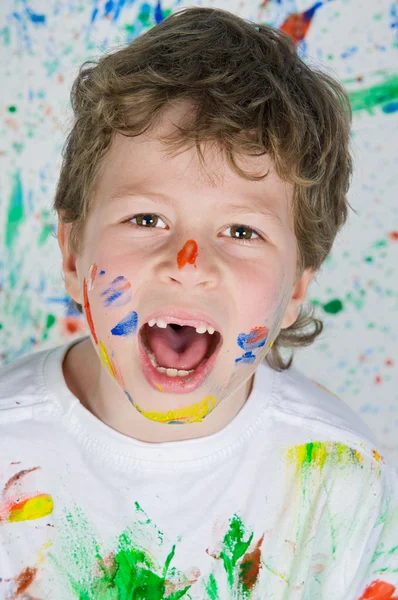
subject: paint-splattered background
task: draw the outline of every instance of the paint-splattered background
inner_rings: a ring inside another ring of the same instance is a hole
[[[51,207],[61,160],[61,148],[71,123],[69,89],[81,63],[133,39],[183,6],[215,6],[229,10],[247,19],[280,27],[294,37],[301,55],[309,62],[315,61],[340,78],[349,92],[354,112],[353,148],[355,157],[355,173],[348,200],[359,214],[350,213],[349,223],[341,235],[317,279],[311,286],[309,295],[325,325],[324,332],[314,345],[297,353],[296,366],[341,397],[365,420],[376,435],[385,453],[398,468],[398,207],[396,201],[398,117],[397,33],[398,9],[395,0],[333,0],[315,3],[303,0],[224,0],[199,2],[115,0],[2,0],[0,9],[1,87],[0,186],[0,363],[5,364],[20,356],[65,342],[86,332],[82,316],[74,312],[63,288],[60,253],[56,239],[56,219]]]

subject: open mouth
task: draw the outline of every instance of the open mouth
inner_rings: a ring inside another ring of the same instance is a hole
[[[142,344],[153,367],[160,373],[172,377],[184,378],[190,376],[200,367],[205,364],[222,342],[221,334],[217,331],[200,333],[192,326],[169,323],[166,328],[158,327],[156,323],[152,327],[147,323],[140,328],[140,333]]]

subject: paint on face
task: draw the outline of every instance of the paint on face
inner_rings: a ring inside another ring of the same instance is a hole
[[[132,311],[125,317],[113,328],[111,330],[112,335],[117,336],[127,336],[136,333],[138,322],[138,314],[134,311]]]
[[[105,297],[105,306],[119,307],[123,306],[131,301],[132,296],[131,285],[129,281],[123,276],[119,276],[113,280],[110,286],[103,292],[102,292],[101,296]]]
[[[87,320],[91,333],[96,345],[98,345],[98,339],[96,334],[92,317],[91,312],[88,296],[87,287],[87,282],[85,277],[84,279],[83,287],[84,301],[84,308]]]
[[[152,411],[154,412],[145,411],[137,405],[133,403],[129,395],[127,394],[130,400],[140,413],[147,418],[151,420],[163,423],[174,424],[178,423],[183,424],[201,422],[214,408],[216,404],[216,400],[212,395],[199,402],[187,407],[178,409],[170,410],[164,412]]]
[[[193,264],[196,269],[196,265],[195,262],[198,255],[198,248],[196,242],[193,240],[188,240],[185,244],[183,248],[179,252],[177,256],[177,263],[179,270],[183,267],[188,263]]]
[[[266,343],[269,330],[266,326],[260,326],[258,327],[252,328],[248,334],[242,333],[238,334],[237,342],[240,347],[246,351],[239,359],[235,359],[235,363],[244,363],[249,364],[253,363],[257,356],[251,351],[257,348],[263,347]]]
[[[92,291],[94,286],[94,282],[98,269],[97,265],[95,263],[90,267],[88,277],[88,290],[91,291]]]

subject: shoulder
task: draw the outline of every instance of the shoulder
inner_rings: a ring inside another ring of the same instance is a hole
[[[31,408],[34,405],[48,401],[49,399],[48,389],[45,382],[44,371],[45,364],[49,357],[58,348],[51,348],[51,349],[34,352],[19,358],[6,365],[0,367],[0,418],[5,418],[5,413],[19,411],[24,412],[23,409]]]
[[[343,434],[344,438],[348,437],[359,438],[373,447],[378,445],[377,439],[371,430],[358,414],[345,402],[335,394],[319,383],[308,377],[294,366],[277,374],[278,383],[277,396],[274,406],[283,413],[311,421],[319,427],[324,426],[332,430],[339,431]]]

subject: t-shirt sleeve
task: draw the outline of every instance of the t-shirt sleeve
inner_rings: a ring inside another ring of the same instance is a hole
[[[374,524],[365,545],[365,549],[354,577],[350,582],[346,600],[398,600],[398,476],[396,470],[389,465],[383,469],[379,482],[382,487],[382,499],[379,510],[375,516],[369,515]],[[359,539],[362,530],[358,529],[357,534]],[[354,541],[353,547],[357,546]],[[349,581],[348,576],[345,581]]]

